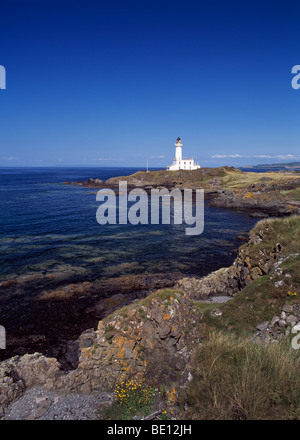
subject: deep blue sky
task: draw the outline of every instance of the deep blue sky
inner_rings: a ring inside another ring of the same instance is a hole
[[[298,1],[231,1],[213,2],[165,0],[81,0],[0,0],[0,65],[5,66],[7,74],[7,90],[0,90],[0,166],[94,165],[105,166],[145,166],[147,159],[152,167],[170,165],[174,155],[174,143],[178,135],[183,139],[185,157],[192,156],[204,166],[217,166],[225,164],[241,165],[300,160],[300,91],[291,87],[291,68],[300,62],[300,6]]]

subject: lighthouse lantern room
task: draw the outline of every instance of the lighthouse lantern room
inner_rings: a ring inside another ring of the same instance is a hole
[[[167,169],[171,171],[183,169],[184,170],[194,170],[200,168],[200,165],[197,163],[195,163],[193,158],[187,159],[182,159],[182,146],[183,148],[182,142],[180,137],[178,137],[175,144],[175,157],[172,165],[168,166]]]

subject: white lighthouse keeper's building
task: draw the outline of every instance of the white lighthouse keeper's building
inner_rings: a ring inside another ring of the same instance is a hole
[[[173,162],[174,163],[166,168],[169,170],[181,170],[179,169],[188,170],[194,170],[200,168],[200,165],[197,163],[195,163],[193,158],[187,159],[182,159],[182,148],[183,146],[180,137],[178,137],[176,142],[175,145],[175,157]]]

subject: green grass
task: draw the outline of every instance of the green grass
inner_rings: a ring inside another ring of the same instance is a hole
[[[240,248],[247,250],[252,267],[259,264],[259,260],[265,257],[270,259],[274,258],[274,247],[276,243],[280,243],[282,247],[279,257],[284,260],[280,266],[282,273],[271,278],[272,273],[258,278],[250,283],[229,301],[218,306],[222,312],[222,316],[214,316],[206,305],[197,305],[202,309],[202,322],[207,329],[219,329],[225,331],[229,330],[237,335],[249,335],[255,331],[257,324],[265,321],[269,321],[274,315],[278,315],[285,303],[291,301],[295,302],[299,301],[300,277],[300,216],[294,216],[281,219],[263,220],[259,222],[251,232],[250,236],[253,237],[255,234],[262,233],[263,239],[260,243],[250,245],[246,244]],[[293,292],[299,292],[297,296],[292,298],[288,296],[288,291]],[[275,287],[275,281],[284,280],[283,286]]]
[[[148,307],[151,303],[154,298],[161,302],[165,305],[171,305],[171,300],[170,302],[171,297],[176,298],[180,303],[180,299],[183,294],[180,290],[168,289],[162,289],[157,291],[156,291],[146,297],[142,299],[137,303],[130,304],[118,309],[103,319],[103,323],[109,323],[113,319],[119,316],[124,317],[122,318],[127,318],[131,311],[139,306],[138,311],[140,318],[146,321],[147,317],[145,311],[143,311],[142,307]]]
[[[260,263],[259,260],[265,256],[270,258],[271,260],[275,255],[274,247],[278,242],[281,246],[280,258],[290,257],[287,260],[283,262],[282,267],[290,267],[290,270],[297,272],[298,261],[290,256],[300,253],[300,216],[294,215],[289,217],[273,219],[268,219],[259,221],[250,233],[250,240],[259,234],[262,238],[258,243],[251,242],[250,248],[247,243],[240,248],[247,250],[249,256],[252,261],[252,266]]]
[[[218,307],[222,312],[222,316],[215,316],[208,310],[204,311],[202,321],[206,326],[207,329],[216,329],[233,332],[237,335],[246,337],[252,334],[256,329],[257,324],[266,321],[271,320],[273,316],[279,314],[284,304],[288,301],[287,290],[278,289],[274,287],[274,283],[270,281],[269,276],[264,276],[254,281],[237,294],[233,299]]]
[[[285,190],[281,191],[280,190],[281,194],[287,195],[289,200],[294,201],[300,201],[300,188],[295,188],[297,189],[289,190]]]
[[[264,237],[264,242],[269,236],[269,241],[274,242],[275,237],[281,238],[282,242],[286,244],[290,241],[290,238],[296,238],[292,235],[295,233],[299,234],[300,222],[300,216],[295,215],[290,217],[282,218],[275,218],[262,220],[258,222],[252,231],[256,232],[262,229],[268,228],[268,230]]]
[[[237,174],[243,174],[243,172],[233,167],[225,167],[211,168],[204,167],[193,171],[187,170],[170,171],[166,170],[150,171],[151,172],[139,171],[129,176],[125,176],[109,179],[112,182],[116,182],[120,180],[126,180],[129,184],[138,180],[144,184],[167,185],[180,184],[180,183],[184,184],[188,187],[190,186],[195,187],[205,183],[211,179],[217,177],[222,179],[224,177],[229,173],[232,175]]]
[[[283,272],[275,277],[273,273],[273,279],[268,275],[262,276],[253,281],[243,289],[230,301],[219,306],[223,316],[215,316],[208,310],[203,311],[202,322],[209,328],[214,328],[226,331],[229,329],[237,334],[246,336],[254,332],[258,323],[270,320],[273,316],[278,314],[286,302],[291,301],[295,302],[299,301],[299,293],[295,298],[291,299],[288,295],[288,291],[297,292],[300,288],[300,216],[294,216],[281,219],[264,220],[259,222],[252,231],[250,236],[263,231],[263,240],[256,244],[252,244],[250,247],[246,244],[240,248],[247,249],[250,259],[252,267],[258,264],[263,254],[270,258],[274,258],[274,245],[279,242],[282,247],[280,254],[280,258],[284,260],[280,266]],[[275,282],[283,279],[284,283],[281,287],[275,287]]]
[[[216,308],[216,304],[214,303],[208,303],[196,301],[192,301],[193,306],[197,309],[200,314],[206,312],[210,311]]]
[[[109,324],[105,329],[105,338],[110,342],[108,343],[112,343],[112,340],[114,336],[114,331],[115,329],[113,325]]]
[[[282,341],[268,344],[251,340],[258,323],[271,320],[274,315],[279,315],[285,303],[299,303],[300,283],[300,238],[300,216],[294,216],[289,218],[264,220],[259,222],[251,232],[250,238],[261,232],[263,240],[256,244],[242,246],[248,253],[252,268],[264,255],[271,259],[275,257],[274,247],[277,243],[281,244],[280,260],[282,272],[276,276],[272,273],[258,278],[250,283],[228,302],[220,304],[193,303],[199,313],[199,324],[201,343],[193,355],[191,374],[193,379],[181,393],[182,418],[197,419],[300,419],[300,350],[296,350],[291,347],[291,337],[284,338]],[[211,311],[216,307],[223,313],[217,316]],[[276,280],[285,280],[279,288],[275,286]],[[296,296],[287,295],[291,292],[298,292]]]
[[[180,418],[189,419],[257,419],[300,419],[300,381],[299,370],[300,364],[298,351],[292,349],[290,344],[285,342],[270,344],[254,343],[247,339],[239,339],[234,336],[220,332],[211,332],[208,338],[197,350],[194,356],[191,370],[192,380],[185,389],[181,391],[180,402],[182,410]]]
[[[147,316],[143,308],[139,308],[138,313],[139,311],[139,314],[143,321],[146,321],[147,320]]]
[[[241,188],[246,187],[250,185],[261,184],[263,180],[266,176],[268,179],[267,183],[270,184],[275,183],[277,184],[285,182],[289,182],[294,180],[298,178],[297,174],[293,175],[274,172],[261,173],[253,172],[248,172],[238,173],[227,170],[226,174],[222,180],[224,185],[229,188],[233,188],[236,187]]]

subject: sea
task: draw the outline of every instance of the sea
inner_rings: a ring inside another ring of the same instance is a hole
[[[84,167],[50,168],[0,168],[0,326],[6,330],[6,350],[0,350],[0,361],[15,355],[39,352],[62,359],[68,341],[77,339],[82,332],[89,328],[97,328],[99,317],[96,312],[98,303],[116,293],[123,292],[123,297],[133,292],[134,298],[148,292],[137,292],[133,279],[156,279],[157,275],[165,280],[189,276],[200,277],[220,268],[231,265],[235,258],[239,246],[247,241],[247,234],[257,221],[245,212],[213,207],[206,200],[204,212],[204,229],[201,235],[188,236],[185,232],[186,224],[127,225],[111,224],[101,225],[97,222],[96,213],[100,203],[96,199],[97,189],[81,186],[80,182],[98,178],[104,181],[111,177],[129,175],[139,170],[135,168],[90,168]],[[68,298],[68,293],[75,286],[81,287],[88,285],[94,288],[82,287],[82,293]],[[56,288],[63,296],[46,298]],[[121,290],[125,283],[130,289]],[[79,183],[65,184],[70,181]]]
[[[240,236],[247,233],[257,221],[246,213],[205,205],[205,217],[204,230],[201,235],[189,236],[185,234],[185,225],[130,225],[99,225],[96,219],[96,212],[100,203],[96,201],[96,190],[78,185],[66,185],[66,181],[85,181],[91,178],[98,178],[104,181],[111,177],[129,175],[139,170],[135,168],[48,167],[50,168],[0,168],[0,281],[17,278],[21,276],[39,274],[51,274],[57,272],[69,273],[71,277],[64,278],[65,282],[101,279],[131,274],[181,271],[188,275],[203,276],[221,267],[230,265],[234,259],[238,248],[241,244]]]

